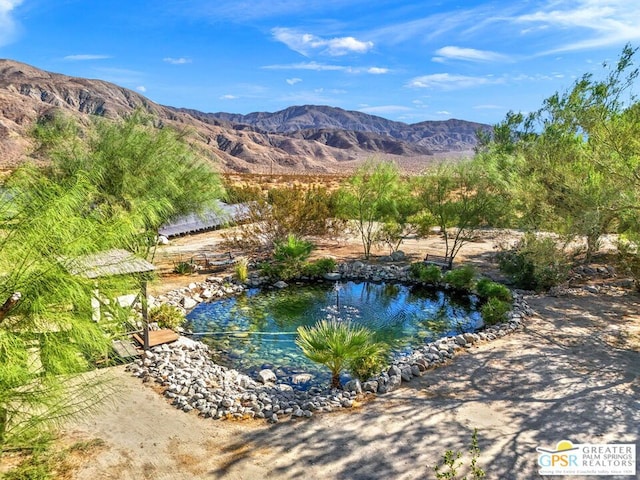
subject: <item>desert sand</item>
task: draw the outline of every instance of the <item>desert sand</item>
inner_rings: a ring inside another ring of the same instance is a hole
[[[492,342],[474,345],[446,365],[433,369],[393,392],[364,401],[353,410],[319,414],[310,419],[286,421],[274,425],[261,421],[216,421],[174,409],[154,387],[128,375],[123,366],[112,368],[116,393],[95,414],[66,425],[62,437],[66,441],[102,439],[105,447],[96,450],[73,475],[75,479],[388,479],[436,479],[433,468],[448,448],[467,452],[474,428],[478,429],[481,465],[489,479],[539,479],[536,447],[554,448],[561,439],[579,443],[640,443],[640,295],[628,288],[601,288],[599,293],[591,293],[578,286],[558,296],[530,294],[525,297],[535,313],[520,331]],[[495,275],[492,257],[497,242],[505,239],[494,232],[464,248],[460,259]],[[157,258],[169,265],[173,254],[189,255],[204,248],[215,248],[219,239],[215,233],[178,239],[158,253]],[[322,253],[330,253],[339,258],[357,258],[357,244],[329,244],[323,245]],[[427,249],[438,248],[440,239],[407,242],[403,249],[417,258]],[[193,279],[168,275],[154,288],[157,293]],[[620,278],[594,280],[602,284],[616,284]]]

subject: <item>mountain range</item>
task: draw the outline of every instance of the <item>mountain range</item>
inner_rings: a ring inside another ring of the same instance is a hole
[[[35,121],[58,110],[72,116],[84,123],[93,115],[114,119],[130,114],[136,109],[142,109],[157,118],[158,125],[168,125],[191,132],[191,142],[216,159],[223,171],[264,173],[268,171],[293,173],[314,172],[334,172],[352,169],[368,157],[386,157],[394,159],[406,170],[419,170],[439,159],[470,155],[476,143],[476,131],[491,131],[490,125],[454,119],[407,124],[364,113],[327,106],[293,106],[277,112],[257,112],[246,115],[227,113],[206,113],[195,110],[160,105],[133,91],[102,80],[79,78],[48,72],[16,61],[0,59],[0,168],[11,168],[28,158],[32,148],[29,131]]]

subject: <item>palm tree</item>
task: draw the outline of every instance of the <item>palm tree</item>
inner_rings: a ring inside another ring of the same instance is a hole
[[[340,373],[345,368],[349,368],[353,362],[367,358],[382,357],[387,350],[386,345],[373,341],[374,334],[371,330],[364,326],[345,321],[332,319],[328,320],[321,320],[312,327],[298,327],[297,332],[296,344],[301,348],[305,356],[313,361],[327,366],[332,373],[331,388],[340,388]]]

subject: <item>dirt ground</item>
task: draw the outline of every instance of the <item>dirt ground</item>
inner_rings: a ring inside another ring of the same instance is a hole
[[[481,467],[487,472],[487,479],[539,479],[536,447],[553,448],[561,440],[584,443],[640,443],[640,296],[631,290],[613,289],[596,295],[580,289],[559,297],[530,295],[526,299],[536,312],[521,331],[493,342],[474,346],[446,365],[430,371],[393,392],[366,402],[353,410],[319,414],[310,419],[270,425],[262,421],[216,421],[177,411],[151,386],[129,376],[121,366],[112,369],[117,394],[96,414],[65,426],[63,438],[67,441],[101,439],[105,446],[91,456],[75,474],[75,479],[311,479],[436,479],[433,468],[448,448],[467,452],[474,428],[478,428]],[[175,257],[218,247],[219,233],[180,238],[160,250],[156,259],[167,273]],[[492,260],[496,244],[510,238],[499,232],[486,232],[481,239],[464,247],[459,260],[474,264],[489,274],[496,274]],[[331,254],[339,258],[358,258],[357,242],[328,243],[322,245],[317,255]],[[416,259],[439,247],[440,238],[423,241],[409,240],[402,249]],[[193,281],[197,276],[166,275],[154,288],[155,294]]]

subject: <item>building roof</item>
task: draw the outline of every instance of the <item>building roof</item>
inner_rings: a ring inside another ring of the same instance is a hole
[[[142,273],[154,271],[156,267],[146,260],[135,256],[133,253],[120,249],[114,249],[87,255],[72,259],[68,261],[66,267],[69,272],[75,275],[80,275],[92,279],[102,277],[127,274]]]
[[[247,217],[249,209],[248,204],[228,204],[218,201],[214,208],[201,214],[191,214],[179,217],[161,227],[158,231],[159,234],[167,237],[171,237],[219,228],[226,225],[238,222]]]

